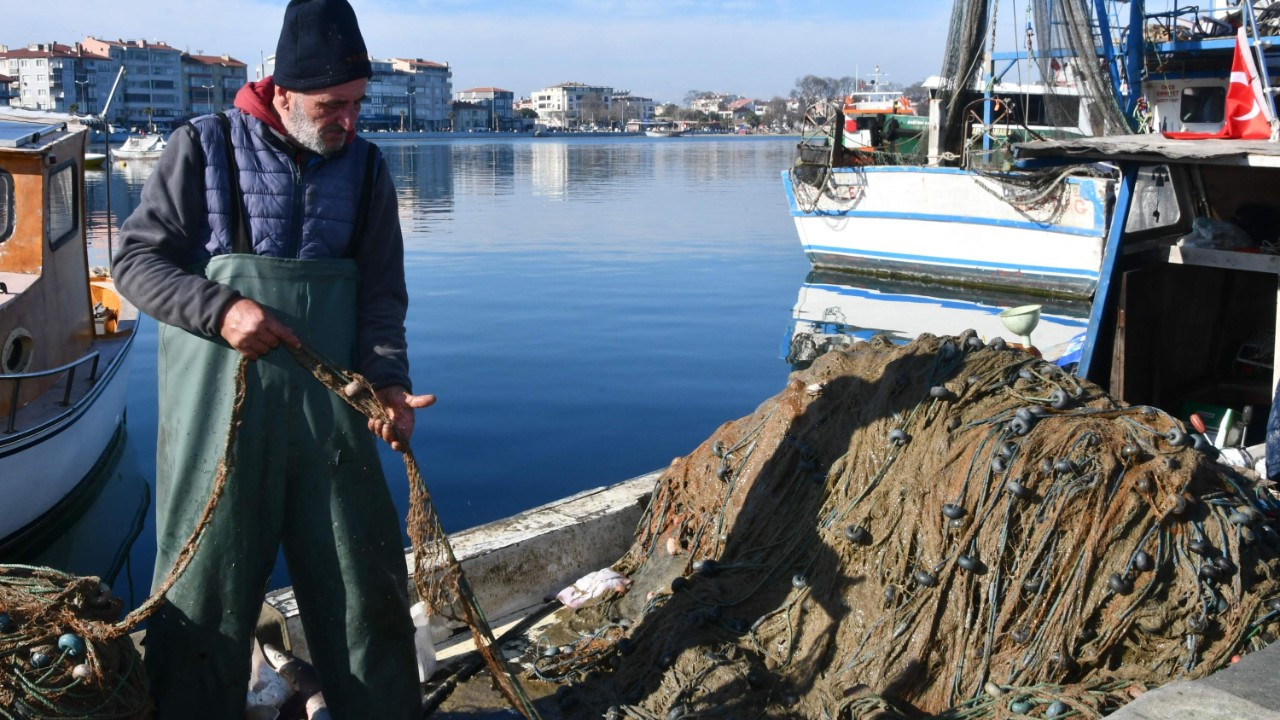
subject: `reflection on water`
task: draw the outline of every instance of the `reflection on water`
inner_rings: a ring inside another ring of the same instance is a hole
[[[148,585],[134,583],[130,554],[137,539],[145,532],[154,532],[150,520],[150,487],[136,461],[135,450],[126,442],[95,476],[86,491],[92,502],[80,512],[69,526],[57,528],[56,534],[33,555],[23,560],[33,564],[51,567],[79,575],[100,577],[103,581],[113,586],[113,591],[133,605],[146,598]],[[150,573],[148,560],[144,572]]]
[[[796,319],[891,331],[904,338],[981,326],[977,319],[955,319],[961,305],[983,317],[1011,304],[966,292],[954,295],[805,276],[809,269],[788,213],[779,175],[793,161],[793,138],[690,137],[678,140],[631,138],[389,141],[380,146],[397,186],[411,304],[406,322],[415,390],[438,394],[438,405],[421,413],[412,443],[446,530],[462,529],[661,467],[692,450],[720,424],[749,412],[783,387],[789,366],[778,357],[778,336]],[[133,352],[128,418],[134,479],[149,482],[154,472],[156,423],[155,322],[142,322]],[[106,175],[89,175],[91,256],[106,258],[106,226],[136,208],[148,167],[133,162],[110,176],[112,215],[106,215]],[[150,524],[133,548],[130,576],[140,593],[148,586],[155,549]],[[407,509],[407,488],[399,458],[383,447],[383,462],[401,518]],[[1081,315],[1053,309],[1033,338],[1043,347],[1058,327],[1075,329]],[[122,509],[115,519],[125,528],[133,515]],[[278,568],[271,586],[288,582]],[[136,489],[118,491],[136,499]]]
[[[1030,338],[1049,360],[1057,357],[1067,342],[1086,330],[1089,308],[1085,302],[1041,298],[988,291],[978,293],[972,290],[819,271],[811,272],[800,289],[781,356],[795,368],[804,368],[821,353],[882,334],[902,344],[922,334],[955,335],[972,328],[981,339],[1004,337],[1013,342],[1020,342],[1002,323],[998,314],[1005,309],[1030,305],[1041,305],[1040,319]]]

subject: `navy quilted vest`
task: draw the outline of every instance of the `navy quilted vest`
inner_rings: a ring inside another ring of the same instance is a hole
[[[348,257],[353,238],[368,154],[377,151],[366,141],[357,137],[344,151],[330,158],[314,156],[303,166],[296,166],[291,156],[263,137],[271,132],[260,120],[234,109],[227,111],[254,254],[278,258],[327,259]],[[208,218],[207,236],[202,244],[211,256],[231,253],[234,218],[223,127],[216,114],[192,119],[205,155],[205,181]]]

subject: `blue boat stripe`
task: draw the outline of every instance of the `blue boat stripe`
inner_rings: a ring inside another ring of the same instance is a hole
[[[1016,229],[1024,229],[1066,235],[1100,238],[1104,237],[1104,229],[1098,225],[1093,228],[1071,228],[1050,223],[1040,223],[1032,221],[1012,220],[967,216],[916,213],[906,212],[864,211],[854,210],[831,212],[820,211],[807,213],[795,208],[793,202],[792,217],[861,218],[911,220],[980,226],[992,226]]]
[[[848,256],[862,256],[885,259],[902,260],[938,265],[1009,270],[1031,273],[1075,276],[1094,279],[1099,276],[1097,271],[1066,268],[971,260],[875,251],[862,249],[855,250],[830,246],[804,245],[805,253],[821,253]]]
[[[844,296],[856,297],[896,303],[919,303],[933,305],[943,308],[985,313],[989,315],[996,315],[1008,308],[987,306],[976,303],[928,297],[886,293],[845,286],[824,284],[806,285],[801,289],[818,289]],[[1070,327],[1087,327],[1088,323],[1084,320],[1046,315],[1042,315],[1042,319]],[[795,318],[809,322],[816,322],[803,318]]]

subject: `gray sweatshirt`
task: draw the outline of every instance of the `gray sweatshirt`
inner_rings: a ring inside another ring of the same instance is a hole
[[[112,271],[120,291],[138,308],[158,320],[205,337],[220,338],[218,323],[227,304],[241,297],[237,290],[186,271],[209,258],[199,238],[209,225],[204,183],[205,157],[194,128],[185,125],[171,135],[167,148],[145,185],[138,208],[124,221]],[[360,271],[357,314],[358,330],[357,369],[379,389],[396,384],[410,389],[404,322],[408,300],[404,277],[403,239],[398,217],[395,190],[385,163],[381,163],[372,194],[364,239],[358,244],[354,258]]]

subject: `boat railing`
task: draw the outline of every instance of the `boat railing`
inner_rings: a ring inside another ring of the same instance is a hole
[[[19,406],[19,394],[23,381],[45,378],[67,372],[62,400],[58,403],[62,407],[68,407],[71,403],[71,397],[78,367],[90,363],[88,383],[92,384],[97,381],[100,358],[100,352],[95,350],[69,363],[56,367],[28,373],[0,374],[0,381],[6,381],[11,384],[10,399],[10,406],[5,426],[4,434],[13,434],[16,430],[16,423]]]

